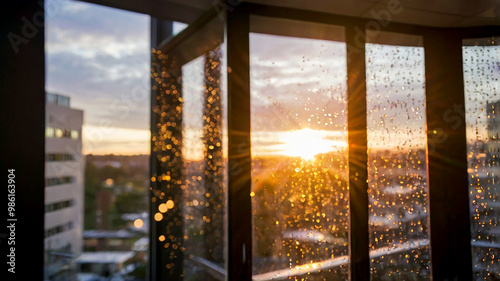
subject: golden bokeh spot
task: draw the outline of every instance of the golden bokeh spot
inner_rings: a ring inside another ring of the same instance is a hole
[[[174,202],[173,200],[169,200],[166,202],[166,206],[168,209],[172,209],[174,206]]]
[[[139,228],[141,228],[144,224],[143,220],[141,219],[136,219],[133,224],[134,224],[134,227]]]
[[[164,213],[168,211],[167,205],[164,203],[163,203],[159,205],[158,208],[159,212]]]
[[[163,215],[160,213],[156,213],[154,217],[155,221],[161,221],[163,219]]]

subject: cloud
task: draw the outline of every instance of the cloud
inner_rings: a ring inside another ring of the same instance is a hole
[[[250,38],[252,114],[252,130],[276,131],[295,130],[307,127],[322,130],[344,130],[346,109],[345,98],[347,74],[345,56],[345,44],[340,42],[258,34],[253,33]]]
[[[97,126],[104,121],[112,120],[114,126],[145,129],[149,127],[149,96],[150,90],[149,79],[150,55],[149,20],[148,16],[76,1],[56,0],[60,4],[58,12],[46,18],[46,58],[47,72],[46,85],[47,91],[69,96],[73,99],[70,106],[84,109],[85,125]]]
[[[144,27],[149,28],[149,16],[98,5],[67,0],[57,0],[60,5],[59,12],[48,18],[46,23],[48,36],[54,43],[61,42],[58,40],[64,40],[79,41],[84,33],[94,36],[96,40],[110,38],[114,38],[126,42],[131,42],[141,38],[145,38],[149,36],[149,29],[145,34]],[[51,37],[58,34],[60,36]]]

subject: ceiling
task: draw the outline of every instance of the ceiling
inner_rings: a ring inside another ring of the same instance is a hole
[[[390,15],[390,21],[438,27],[455,27],[500,25],[500,0],[271,0],[243,0],[248,2],[316,11],[325,12],[334,14],[368,18],[380,17]],[[205,11],[215,6],[224,7],[223,0],[83,0],[83,1],[147,14],[160,18],[189,23],[193,21]],[[238,4],[239,0],[233,0],[229,3]]]

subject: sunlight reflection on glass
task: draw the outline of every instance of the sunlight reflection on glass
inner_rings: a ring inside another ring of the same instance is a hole
[[[252,184],[251,192],[253,221],[253,280],[260,280],[290,276],[300,276],[300,280],[320,280],[332,278],[346,279],[348,270],[347,262],[348,246],[347,235],[348,231],[347,144],[346,119],[346,45],[342,42],[250,33],[251,98]]]
[[[282,136],[280,136],[280,144],[276,145],[276,153],[294,157],[300,157],[306,160],[313,160],[317,154],[338,150],[340,146],[345,149],[347,144],[346,142],[336,141],[329,139],[329,131],[312,130],[312,129],[308,128],[296,131],[284,132]]]

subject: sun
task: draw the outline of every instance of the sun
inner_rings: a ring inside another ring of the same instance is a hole
[[[333,146],[331,141],[325,139],[325,135],[320,131],[307,128],[299,130],[286,132],[281,136],[279,148],[280,152],[285,155],[295,157],[300,157],[307,161],[314,160],[315,156],[320,153],[325,153],[331,151]]]

